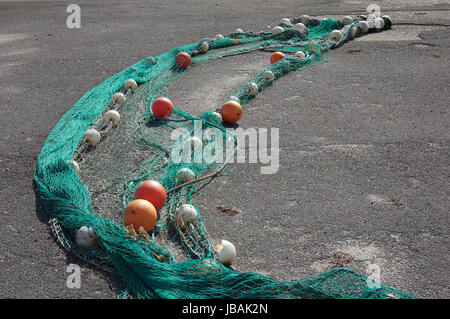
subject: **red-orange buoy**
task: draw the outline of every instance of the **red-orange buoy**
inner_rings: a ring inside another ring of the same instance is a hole
[[[271,56],[270,60],[271,64],[273,64],[284,58],[284,54],[282,52],[276,51],[278,52],[274,52]]]
[[[176,61],[178,65],[181,69],[186,69],[191,63],[191,56],[186,52],[179,52],[176,57]]]
[[[231,101],[228,101],[222,106],[221,111],[222,119],[226,122],[230,123],[234,123],[238,121],[241,117],[243,112],[241,105],[238,102],[230,100]]]
[[[157,212],[155,208],[151,203],[146,200],[142,199],[132,200],[126,207],[123,216],[124,224],[127,226],[132,225],[137,233],[141,226],[148,232],[152,230],[157,220]]]
[[[158,118],[170,117],[172,115],[173,109],[173,105],[169,98],[163,97],[159,97],[153,102],[152,107],[152,111],[154,116]]]
[[[153,204],[158,212],[164,205],[166,200],[166,192],[164,188],[158,181],[152,180],[148,180],[143,182],[136,188],[135,193],[135,199],[143,199],[148,201]]]

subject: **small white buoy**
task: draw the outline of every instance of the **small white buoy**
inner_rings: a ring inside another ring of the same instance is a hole
[[[375,19],[377,18],[375,14],[369,14],[367,17],[367,22],[369,26],[369,29],[371,29],[375,28]]]
[[[87,141],[89,145],[90,146],[94,146],[99,143],[101,139],[101,135],[100,134],[97,130],[93,129],[89,129],[85,132],[84,137],[85,141]]]
[[[87,226],[82,226],[76,233],[75,237],[77,245],[84,248],[91,248],[95,247],[97,243],[98,237],[95,233],[94,230]]]
[[[358,24],[361,29],[362,33],[365,34],[367,33],[369,29],[369,25],[368,22],[364,21],[360,21]]]
[[[259,90],[258,89],[258,85],[256,83],[252,82],[251,82],[247,84],[247,93],[251,96],[253,97],[257,95]]]
[[[112,103],[118,103],[122,104],[125,103],[126,99],[125,95],[122,93],[118,92],[114,94],[112,99]]]
[[[351,40],[353,40],[355,38],[357,30],[357,28],[358,27],[354,26],[350,29],[349,38]]]
[[[299,21],[305,25],[305,26],[308,25],[311,19],[310,16],[306,15],[302,15],[299,20],[301,20]]]
[[[215,37],[216,40],[219,40],[224,38],[225,37],[221,34],[217,34]]]
[[[190,145],[191,149],[196,150],[194,149],[198,149],[201,150],[203,145],[202,141],[199,137],[193,136],[191,137],[190,137],[188,142]]]
[[[179,223],[180,222],[185,223],[188,221],[194,221],[197,219],[198,213],[196,209],[193,205],[187,204],[183,204],[177,211],[177,215],[176,217]]]
[[[293,26],[292,25],[292,23],[290,19],[288,18],[282,18],[280,21],[279,25]]]
[[[137,88],[137,82],[133,79],[128,79],[127,81],[126,79],[124,86],[125,90],[131,89],[134,92]]]
[[[233,32],[236,33],[243,33],[243,30],[241,29],[237,29]]]
[[[307,28],[303,23],[298,23],[294,25],[293,28],[298,31],[301,32],[303,32],[308,29]]]
[[[120,119],[120,113],[114,110],[109,110],[109,111],[105,113],[105,123],[108,124],[110,123],[108,122],[113,122],[114,127],[115,126],[119,123]]]
[[[230,96],[228,99],[228,101],[234,101],[240,103],[240,101],[239,97],[235,96]]]
[[[346,16],[342,18],[342,23],[345,25],[349,25],[353,22],[353,18],[349,16]]]
[[[343,36],[341,32],[342,31],[337,30],[333,30],[330,34],[330,39],[335,42],[338,43],[342,40]]]
[[[280,26],[277,26],[273,28],[272,31],[272,35],[274,35],[284,32],[284,28]]]
[[[381,18],[377,18],[374,20],[375,28],[377,31],[381,31],[384,27],[385,23],[383,19]]]
[[[209,46],[208,42],[204,41],[202,41],[199,46],[200,51],[203,53],[207,52],[209,50]]]
[[[195,179],[195,175],[193,171],[190,169],[186,167],[182,168],[178,171],[176,176],[178,184],[181,184],[193,181]]]
[[[297,51],[294,56],[294,57],[299,58],[305,58],[306,56],[305,52],[301,51]]]
[[[218,261],[225,265],[228,265],[233,263],[236,257],[236,250],[234,245],[230,242],[226,240],[222,240],[221,242],[216,245],[216,250],[218,254]]]
[[[385,15],[383,16],[382,17],[383,21],[384,19],[385,24],[384,28],[389,30],[390,28],[391,30],[392,24],[392,20],[389,16]]]
[[[289,61],[284,59],[285,60],[280,61],[281,66],[282,70],[286,73],[290,72],[290,65]]]
[[[268,70],[263,73],[263,77],[267,82],[271,82],[274,81],[275,77],[275,76],[273,72]]]
[[[222,117],[220,113],[214,111],[210,113],[209,113],[206,118],[209,121],[213,123],[218,124],[222,123]]]

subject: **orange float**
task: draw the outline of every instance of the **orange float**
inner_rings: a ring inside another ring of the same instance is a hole
[[[173,105],[169,98],[163,97],[159,97],[153,102],[152,107],[152,111],[154,116],[158,118],[170,117],[172,115],[173,111]]]
[[[234,101],[228,101],[222,106],[221,111],[222,119],[226,122],[230,123],[234,123],[238,121],[241,118],[243,111],[242,107],[238,102]]]
[[[284,58],[285,56],[282,52],[276,51],[278,52],[274,52],[271,56],[270,60],[271,64],[273,64]]]
[[[151,203],[146,200],[142,199],[132,200],[126,207],[123,216],[123,220],[126,226],[132,225],[136,232],[138,232],[139,228],[142,227],[148,232],[152,230],[157,220],[157,212],[155,208]]]
[[[166,192],[164,188],[158,181],[152,180],[148,180],[143,182],[136,188],[135,193],[135,199],[143,199],[148,201],[153,204],[158,212],[164,205],[166,200]]]
[[[176,61],[178,65],[181,69],[186,69],[191,63],[191,56],[186,52],[179,52],[176,57]]]

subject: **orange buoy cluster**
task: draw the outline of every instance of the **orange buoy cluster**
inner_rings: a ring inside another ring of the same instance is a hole
[[[134,195],[135,199],[128,204],[124,210],[123,219],[125,225],[128,226],[133,225],[133,227],[137,232],[141,226],[147,233],[154,228],[157,220],[157,212],[164,206],[166,199],[166,190],[160,183],[154,180],[148,180],[141,183],[136,189]]]

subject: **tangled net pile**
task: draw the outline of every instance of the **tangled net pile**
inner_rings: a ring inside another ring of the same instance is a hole
[[[156,119],[151,113],[151,105],[157,97],[168,96],[168,88],[193,67],[217,58],[259,50],[284,52],[287,56],[259,73],[248,82],[257,83],[259,91],[269,87],[273,81],[290,72],[296,71],[321,61],[323,53],[365,33],[390,28],[390,19],[384,19],[382,29],[364,29],[363,16],[349,19],[320,19],[303,16],[282,20],[280,26],[284,28],[282,32],[245,33],[240,31],[176,48],[155,57],[150,56],[120,72],[86,93],[59,121],[45,142],[35,168],[34,179],[39,204],[50,218],[50,227],[58,242],[69,252],[105,270],[119,273],[127,285],[127,289],[117,297],[148,298],[413,298],[410,294],[392,288],[380,283],[375,289],[367,286],[367,277],[349,269],[335,269],[313,277],[291,282],[282,282],[263,274],[251,272],[238,272],[218,262],[214,246],[204,227],[202,217],[181,225],[175,222],[176,208],[183,204],[193,204],[192,196],[196,191],[196,182],[177,188],[176,173],[181,167],[187,167],[194,171],[197,177],[210,176],[222,172],[226,163],[174,163],[170,157],[171,151],[193,133],[194,122],[201,121],[203,130],[213,127],[221,129],[226,140],[231,138],[237,146],[236,137],[226,131],[224,126],[211,120],[211,109],[198,118],[176,108],[170,119]],[[137,184],[148,179],[157,180],[169,191],[165,207],[159,212],[158,221],[150,236],[128,236],[121,215],[126,204],[131,201]],[[91,227],[99,237],[99,244],[93,249],[80,248],[74,241],[74,232],[82,226]],[[87,147],[83,138],[85,131],[93,127],[101,133],[101,141],[96,147]],[[182,71],[175,62],[176,54],[184,51],[192,56],[191,68]],[[106,112],[112,109],[119,111],[122,117],[118,126],[105,125],[103,118]],[[247,82],[235,94],[243,107],[254,98],[248,91]],[[185,128],[190,133],[174,142],[169,137],[175,128]],[[116,92],[122,92],[127,99],[122,104],[110,101]],[[139,85],[136,90],[124,89],[126,79],[134,79]],[[305,24],[308,30],[298,30],[292,26],[299,22]],[[299,50],[307,53],[305,58],[292,57]],[[74,168],[74,160],[80,163],[81,170],[78,174]],[[272,71],[274,79],[269,80],[264,75],[266,71]],[[332,30],[340,30],[342,37],[336,37]],[[175,256],[176,247],[185,253]],[[204,43],[208,44],[208,50],[201,49]],[[90,190],[84,185],[83,180],[89,185]]]

